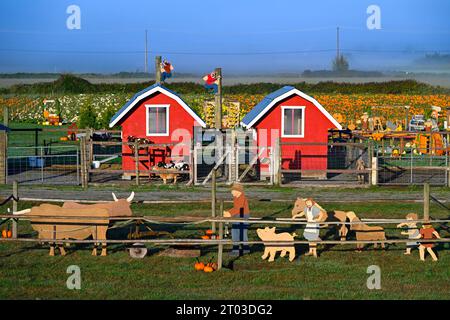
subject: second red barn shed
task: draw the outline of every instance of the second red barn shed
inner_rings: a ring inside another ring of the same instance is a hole
[[[112,118],[109,125],[111,127],[118,125],[122,126],[122,142],[130,142],[130,137],[147,139],[153,144],[176,144],[181,142],[186,145],[179,146],[175,151],[171,145],[165,148],[159,147],[145,149],[139,151],[139,168],[144,171],[149,169],[160,161],[167,162],[171,159],[189,161],[190,147],[196,126],[206,127],[205,122],[183,101],[179,95],[159,84],[155,84],[138,93],[133,96]],[[122,169],[132,172],[135,170],[135,163],[132,149],[127,145],[123,145],[122,150]],[[128,176],[133,175],[129,172]]]
[[[242,126],[253,131],[253,136],[257,147],[275,147],[278,137],[282,144],[281,151],[282,169],[307,170],[302,173],[302,177],[312,177],[321,178],[326,177],[326,172],[314,172],[314,170],[327,170],[327,162],[328,148],[326,144],[328,140],[328,129],[342,129],[341,125],[330,115],[320,103],[310,96],[291,86],[286,86],[268,95],[247,114],[241,121]],[[261,176],[268,175],[268,167],[261,164]]]

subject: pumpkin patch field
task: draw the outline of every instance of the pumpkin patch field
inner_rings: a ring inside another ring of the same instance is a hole
[[[52,96],[36,95],[20,95],[10,97],[6,96],[0,97],[0,104],[10,108],[10,121],[37,124],[44,122],[43,113],[44,109],[43,100],[51,98],[58,101],[58,104],[47,106],[49,112],[60,114],[63,120],[68,123],[77,122],[83,109],[88,106],[92,107],[96,117],[97,129],[105,128],[116,111],[131,98],[133,94],[119,93],[89,93],[87,94],[73,94]],[[410,106],[409,112],[411,115],[418,114],[427,114],[432,106],[438,106],[445,107],[450,105],[450,95],[446,94],[325,94],[320,93],[311,95],[332,114],[341,114],[343,118],[343,125],[356,120],[365,112],[371,112],[393,122],[406,119],[404,106]],[[264,98],[265,94],[247,94],[226,94],[224,102],[224,113],[230,127],[239,124],[239,120],[258,103]],[[205,101],[213,101],[213,95],[203,94],[188,93],[182,94],[183,100],[199,114],[208,123],[212,123],[214,117],[212,104],[205,107]],[[376,106],[376,110],[371,108]]]
[[[202,255],[198,259],[189,257],[179,258],[160,256],[161,246],[148,245],[148,254],[142,259],[134,259],[130,257],[124,245],[112,244],[108,246],[108,257],[91,256],[92,246],[73,244],[66,248],[67,256],[48,257],[48,246],[33,242],[0,242],[0,299],[209,299],[432,299],[450,299],[450,256],[447,244],[441,244],[436,249],[440,261],[434,263],[428,255],[426,262],[420,262],[417,249],[409,256],[404,255],[404,244],[389,245],[387,250],[370,248],[356,253],[354,245],[319,246],[319,258],[303,255],[308,251],[305,245],[296,245],[296,257],[293,262],[278,255],[273,263],[261,259],[264,249],[261,245],[252,245],[250,254],[240,257],[229,256],[230,247],[224,247],[224,267],[216,272],[217,246],[202,246]],[[368,202],[352,203],[324,203],[320,204],[330,210],[353,210],[363,217],[378,218],[403,218],[407,212],[421,212],[423,206],[417,202],[397,203]],[[134,215],[148,214],[154,216],[210,216],[210,203],[185,203],[179,204],[132,204]],[[253,217],[290,217],[292,202],[264,202],[249,200]],[[211,225],[154,225],[150,228],[155,231],[166,231],[176,238],[200,238],[210,232]],[[381,290],[369,290],[367,286],[368,266],[379,265],[381,272]],[[81,274],[81,290],[69,290],[65,284],[70,275],[67,271],[68,266],[79,266]],[[127,227],[108,230],[108,239],[123,239],[129,231]],[[299,233],[298,240],[302,239],[303,230],[293,225],[278,225],[277,232]],[[19,223],[19,234],[24,237],[37,237],[26,221]],[[385,225],[387,238],[401,238],[400,231],[393,225]],[[448,217],[448,211],[432,204],[431,211],[434,218]],[[252,225],[249,231],[249,240],[257,240],[256,229],[261,225]],[[38,203],[20,201],[18,210],[27,208]],[[283,189],[284,194],[291,192],[294,200],[298,190]],[[438,229],[442,237],[450,237],[448,230]],[[375,192],[373,190],[357,192]],[[2,213],[6,207],[0,207]]]

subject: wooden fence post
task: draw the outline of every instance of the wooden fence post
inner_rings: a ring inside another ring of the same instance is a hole
[[[3,106],[3,123],[7,128],[9,125],[9,108],[7,106]]]
[[[87,155],[87,140],[86,136],[82,136],[80,140],[81,162],[81,173],[82,187],[86,189],[87,187],[88,189],[88,181],[89,181],[88,177],[89,171],[89,167]]]
[[[85,171],[84,169],[85,161],[84,157],[85,153],[84,139],[86,139],[82,136],[81,138],[80,136],[80,170],[81,180],[81,184],[83,188],[86,188],[85,183]]]
[[[429,183],[424,183],[424,192],[423,197],[424,195],[423,202],[423,208],[424,220],[429,220],[430,206],[430,187]]]
[[[372,186],[376,186],[378,183],[378,158],[375,156],[373,156],[371,160],[371,170],[370,174],[371,178],[371,182],[370,180]]]
[[[161,56],[156,56],[155,59],[155,82],[159,84],[161,81],[161,60],[162,60]]]
[[[13,181],[13,212],[17,212],[18,202],[19,196],[18,187],[18,183],[17,181]],[[12,238],[17,238],[17,220],[13,219],[12,226]]]
[[[138,187],[140,182],[139,171],[139,145],[137,141],[134,144],[134,148],[135,166],[136,184]]]
[[[0,131],[0,184],[6,184],[7,180],[7,133],[4,131]]]
[[[223,263],[223,244],[221,243],[219,243],[218,248],[218,256],[217,265],[217,267],[219,271],[222,267]],[[219,222],[219,233],[218,238],[219,240],[223,240],[224,230],[223,222]],[[223,207],[224,203],[222,199],[220,202],[220,208],[219,217],[223,218]]]
[[[276,151],[275,161],[276,165],[275,171],[276,177],[276,184],[279,186],[283,185],[282,184],[282,174],[281,169],[282,171],[282,165],[281,142],[281,138],[278,137],[276,140],[276,147],[275,145]]]
[[[216,216],[216,200],[217,202],[216,195],[216,171],[217,170],[213,169],[211,180],[211,214],[212,218],[215,218]],[[216,223],[214,222],[212,222],[212,224],[211,228],[214,233],[216,230]]]
[[[222,69],[220,68],[215,68],[215,73],[218,78],[218,90],[216,94],[215,95],[215,128],[219,130],[222,128]]]

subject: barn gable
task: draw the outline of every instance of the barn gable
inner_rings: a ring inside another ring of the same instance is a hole
[[[318,101],[295,88],[291,86],[285,86],[274,92],[264,97],[262,101],[255,106],[241,121],[241,125],[249,129],[253,127],[266,113],[280,101],[293,95],[297,95],[314,104],[320,111],[337,129],[341,130],[342,126],[334,119]]]
[[[206,127],[206,123],[188,106],[186,102],[183,101],[179,95],[163,86],[157,83],[135,94],[110,120],[109,127],[111,128],[119,123],[127,113],[131,111],[137,104],[153,94],[159,92],[173,99],[179,103],[197,123],[203,127]]]

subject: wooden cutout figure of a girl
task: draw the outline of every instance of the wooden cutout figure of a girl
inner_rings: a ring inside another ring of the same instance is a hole
[[[248,202],[244,192],[243,185],[234,183],[232,187],[231,191],[233,198],[233,208],[223,212],[223,217],[233,218],[248,219],[250,216],[250,212]],[[244,223],[238,222],[236,223],[232,223],[232,239],[233,243],[241,241],[248,241],[248,231],[249,223]],[[240,256],[246,253],[250,253],[250,249],[248,245],[233,244],[231,255]]]
[[[441,238],[438,232],[433,228],[432,224],[427,221],[425,221],[422,228],[420,230],[421,239],[428,240],[435,239],[439,239]],[[432,248],[434,247],[434,243],[430,242],[422,242],[421,240],[419,247],[419,251],[420,259],[421,261],[425,261],[425,250],[430,254],[433,260],[433,261],[437,261],[438,259]]]
[[[408,229],[406,230],[401,232],[402,235],[407,235],[409,240],[416,240],[421,238],[421,236],[417,224],[416,220],[418,220],[418,215],[415,213],[409,213],[406,217],[407,222],[404,222],[397,225],[397,228],[402,228],[406,227]],[[417,248],[419,245],[418,241],[411,241],[406,243],[406,251],[403,253],[406,255],[410,255],[413,248]]]
[[[319,232],[320,232],[319,225],[318,221],[322,220],[321,214],[323,214],[321,210],[315,204],[314,199],[308,198],[305,202],[305,206],[304,212],[307,222],[303,235],[306,240],[311,241],[309,244],[309,251],[306,256],[312,255],[317,258],[317,245],[314,241],[320,241]]]

